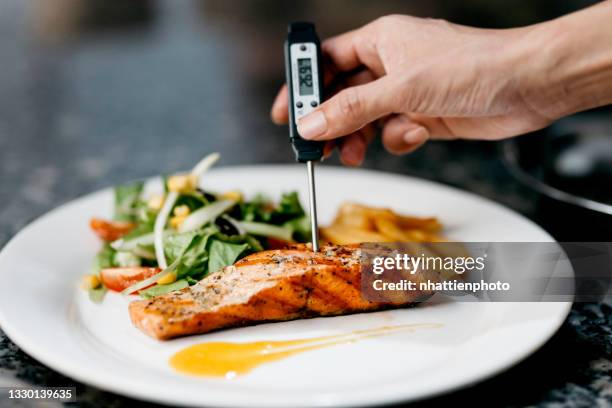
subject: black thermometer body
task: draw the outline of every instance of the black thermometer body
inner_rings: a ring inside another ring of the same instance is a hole
[[[323,100],[323,79],[322,60],[320,42],[315,30],[314,24],[303,22],[297,22],[289,25],[287,40],[285,44],[285,55],[286,77],[289,94],[289,131],[292,144],[298,162],[318,161],[322,158],[324,142],[310,141],[301,138],[297,130],[297,121],[302,117],[313,111]]]

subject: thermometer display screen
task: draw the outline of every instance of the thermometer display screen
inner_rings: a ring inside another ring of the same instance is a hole
[[[300,95],[313,95],[313,83],[312,64],[312,60],[308,58],[301,58],[297,60],[298,64],[299,78],[299,89]]]

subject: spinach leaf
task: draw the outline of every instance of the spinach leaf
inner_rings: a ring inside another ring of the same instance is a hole
[[[126,241],[148,234],[153,233],[154,224],[152,223],[138,223],[135,228],[131,230],[128,234],[127,234],[122,238]]]
[[[155,220],[157,216],[157,212],[150,209],[145,201],[139,200],[134,204],[134,222],[136,222],[136,226],[127,234],[122,238],[126,241],[148,234],[152,233],[154,229]]]
[[[101,269],[108,268],[116,266],[115,263],[115,255],[117,251],[115,250],[106,243],[103,247],[96,255],[93,262],[90,273],[98,275]]]
[[[198,193],[182,193],[178,198],[175,204],[176,207],[183,205],[186,205],[190,210],[192,212],[206,205],[208,202],[202,194]]]
[[[208,233],[208,234],[195,235],[193,239],[181,256],[176,271],[177,277],[181,278],[187,276],[197,276],[205,274],[207,271],[207,262],[209,258],[207,247],[208,240],[212,234]]]
[[[136,211],[137,203],[139,200],[143,190],[144,184],[143,182],[136,182],[134,183],[115,187],[114,191],[115,193],[115,202],[114,219],[118,221],[125,221],[132,222],[136,220]]]
[[[247,243],[239,244],[224,242],[218,239],[211,239],[209,248],[208,271],[209,273],[218,271],[219,270],[226,266],[232,265],[238,258],[249,246]]]
[[[89,299],[94,303],[101,303],[103,300],[107,292],[107,289],[103,286],[100,287],[95,289],[89,289],[88,291]]]
[[[276,207],[269,199],[262,195],[257,195],[253,200],[246,202],[240,204],[240,210],[239,214],[231,214],[242,221],[260,222],[277,225],[280,225],[290,220],[301,217],[305,215],[303,208],[300,203],[297,192],[284,193]]]
[[[196,279],[195,279],[189,276],[188,275],[185,279],[188,283],[190,286],[195,284],[200,280]]]
[[[96,255],[90,271],[90,273],[99,276],[101,270],[105,268],[115,267],[115,257],[118,252],[109,246],[111,245],[105,244],[101,250]],[[101,303],[105,296],[107,290],[103,285],[98,288],[88,290],[88,294],[91,301],[95,303]]]
[[[248,236],[228,236],[221,233],[215,228],[211,227],[196,231],[172,235],[166,238],[165,247],[166,256],[178,278],[185,279],[191,284],[192,282],[189,278],[196,281],[210,273],[232,264],[241,257],[261,249],[261,244],[255,238]]]
[[[240,258],[241,258],[255,252],[263,251],[264,248],[258,239],[253,236],[248,234],[242,235],[227,235],[219,232],[215,234],[215,238],[225,242],[237,244],[247,244],[248,246],[246,250],[241,254]]]
[[[274,217],[280,220],[282,217],[285,221],[287,220],[295,218],[304,216],[305,213],[299,201],[299,198],[297,192],[292,192],[283,194],[279,203],[278,207],[274,213]]]
[[[178,278],[184,278],[188,276],[194,279],[203,277],[208,271],[208,264],[209,254],[207,246],[210,237],[217,233],[217,229],[212,227],[194,231],[171,235],[167,237],[164,245],[167,258]]]
[[[252,221],[269,222],[274,209],[269,200],[263,195],[259,194],[249,201],[240,203],[240,213],[237,219],[248,221]]]
[[[198,231],[192,231],[190,232],[180,233],[174,234],[167,236],[164,240],[164,250],[168,263],[168,264],[172,264],[177,258],[181,257],[192,242],[194,238],[198,235]]]
[[[311,234],[310,218],[307,216],[304,216],[285,222],[282,227],[287,227],[293,230],[293,239],[298,242],[307,242],[310,240]]]
[[[182,279],[169,284],[159,285],[154,286],[150,288],[140,291],[140,296],[144,298],[151,298],[188,287],[189,285],[188,280]]]

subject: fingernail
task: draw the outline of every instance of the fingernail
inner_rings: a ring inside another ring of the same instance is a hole
[[[324,149],[323,157],[322,157],[321,161],[323,161],[329,159],[332,155],[334,151],[334,147],[329,147],[326,145]]]
[[[407,144],[413,144],[422,142],[427,136],[426,133],[426,129],[422,127],[420,127],[409,131],[404,134],[403,139]]]
[[[362,163],[363,159],[360,149],[356,148],[352,146],[349,146],[342,149],[342,155],[346,163],[352,165],[357,166]]]
[[[297,126],[298,132],[300,136],[306,139],[313,139],[325,133],[327,129],[327,122],[324,114],[320,111],[315,111],[306,116],[299,120]]]

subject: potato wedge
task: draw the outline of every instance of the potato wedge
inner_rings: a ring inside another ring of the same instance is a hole
[[[434,217],[417,217],[400,215],[387,208],[369,207],[365,205],[349,202],[341,206],[332,225],[321,229],[321,234],[323,238],[334,244],[341,244],[365,242],[438,242],[445,240],[437,234],[442,228],[441,223]]]
[[[402,228],[409,229],[413,229],[424,230],[430,232],[438,232],[442,229],[442,225],[436,217],[421,218],[409,216],[399,216],[400,224]]]
[[[346,203],[341,206],[335,219],[334,224],[339,224],[352,227],[370,231],[374,231],[374,226],[371,217],[370,217],[366,207],[352,203]]]
[[[380,216],[375,218],[374,219],[374,223],[378,231],[390,240],[400,242],[408,240],[408,237],[398,224],[394,218],[387,216]]]
[[[320,231],[322,240],[335,244],[340,245],[370,242],[390,242],[394,241],[379,233],[353,227],[337,224],[332,224],[331,226],[320,228]]]

